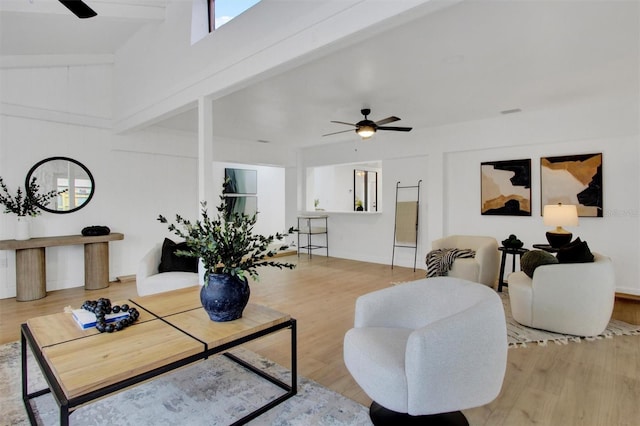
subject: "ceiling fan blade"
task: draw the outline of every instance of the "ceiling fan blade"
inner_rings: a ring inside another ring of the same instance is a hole
[[[79,18],[88,18],[93,17],[97,15],[97,13],[81,0],[58,0],[66,7]]]
[[[379,126],[400,120],[401,119],[395,116],[391,116],[389,117],[375,122],[376,125]]]
[[[324,136],[328,136],[337,134],[349,132],[353,132],[354,130],[352,129],[348,129],[350,130],[346,130],[335,132],[322,135],[324,138]]]
[[[356,124],[344,122],[342,121],[329,121],[332,123],[343,124],[356,127]]]
[[[401,131],[408,132],[412,130],[412,127],[397,127],[389,126],[386,126],[382,127],[377,127],[377,130],[382,130]]]

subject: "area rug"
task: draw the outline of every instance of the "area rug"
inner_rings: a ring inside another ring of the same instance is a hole
[[[263,404],[283,394],[283,390],[222,356],[215,356],[78,409],[70,415],[70,424],[87,426],[92,425],[190,425],[228,425]],[[295,426],[322,425],[333,426],[370,425],[368,409],[359,404],[308,379],[298,376],[298,394],[250,422],[250,425],[270,425]],[[20,347],[19,341],[0,346],[0,425],[28,425],[29,421],[21,398]],[[231,352],[288,383],[290,375],[287,369],[248,350],[240,349]],[[48,394],[36,399],[37,418],[40,425],[59,425],[58,408],[52,396]],[[45,382],[32,357],[29,390],[33,391],[45,387]]]
[[[536,329],[524,326],[515,321],[512,316],[508,291],[504,291],[499,294],[503,303],[507,325],[508,343],[510,348],[525,347],[529,344],[546,345],[550,342],[560,345],[572,342],[579,343],[583,341],[594,341],[624,335],[640,335],[640,325],[634,325],[621,321],[612,319],[609,323],[604,331],[600,335],[591,337],[581,337]]]

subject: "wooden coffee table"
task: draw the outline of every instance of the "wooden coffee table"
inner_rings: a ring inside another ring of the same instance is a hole
[[[94,328],[83,330],[76,324],[70,314],[62,313],[33,318],[21,325],[22,365],[22,395],[31,424],[37,424],[31,400],[47,393],[52,393],[60,409],[60,425],[69,425],[69,414],[81,405],[184,366],[250,341],[287,328],[291,330],[291,384],[287,384],[231,354],[223,353],[227,357],[285,390],[284,394],[233,423],[235,425],[244,424],[296,394],[297,386],[296,320],[287,315],[264,306],[249,304],[239,320],[222,323],[212,322],[200,304],[198,286],[164,293],[131,299],[126,303],[139,309],[140,317],[137,322],[121,331],[112,333],[100,333]],[[49,385],[46,389],[30,392],[27,385],[27,343],[31,349]]]

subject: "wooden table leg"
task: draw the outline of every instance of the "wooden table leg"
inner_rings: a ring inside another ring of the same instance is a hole
[[[45,248],[34,248],[20,249],[16,250],[16,299],[19,301],[28,301],[40,299],[46,297],[46,271]]]
[[[109,286],[109,249],[108,242],[98,242],[96,243],[86,243],[84,246],[85,264],[84,262],[85,274],[85,290],[92,290],[105,288]]]

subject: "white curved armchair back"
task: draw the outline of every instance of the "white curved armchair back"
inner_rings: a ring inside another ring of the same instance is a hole
[[[487,287],[476,286],[472,283],[457,279],[451,281],[449,277],[435,277],[406,283],[380,290],[360,296],[356,301],[354,327],[393,327],[415,329],[449,316],[453,312],[462,312],[487,297]],[[446,292],[446,303],[443,303],[443,296]],[[450,282],[461,283],[461,285],[451,285]]]
[[[138,269],[136,275],[136,282],[141,284],[144,280],[153,275],[158,274],[158,267],[160,263],[161,259],[162,247],[162,243],[157,243],[147,252],[141,260],[138,265]]]
[[[533,280],[533,297],[532,304],[534,321],[541,329],[561,321],[561,328],[585,335],[598,334],[605,329],[610,319],[613,310],[615,295],[615,276],[612,262],[609,257],[594,252],[594,263],[584,263],[549,265],[535,269]]]
[[[499,257],[498,244],[495,238],[488,236],[462,235],[451,235],[432,242],[432,250],[449,248],[470,249],[475,250],[475,268],[456,268],[456,262],[474,262],[474,260],[468,259],[457,259],[454,263],[453,267],[448,275],[480,283],[493,287],[498,277],[499,265]]]
[[[167,272],[159,273],[159,265],[161,261],[163,243],[158,243],[148,252],[143,257],[139,263],[136,275],[136,288],[139,296],[143,296],[177,289],[199,284],[204,281],[199,278],[198,273],[186,272]]]
[[[370,293],[359,297],[356,303],[354,328],[346,333],[344,345],[346,366],[367,395],[388,409],[412,415],[424,415],[448,412],[475,407],[490,402],[499,394],[506,369],[507,345],[505,318],[502,302],[495,291],[477,283],[450,277],[436,277],[423,279]]]
[[[613,310],[615,295],[615,275],[611,258],[594,252],[594,263],[574,263],[543,265],[536,268],[532,280],[522,271],[509,275],[509,290],[514,319],[524,325],[547,330],[583,336],[599,335],[607,326]]]

